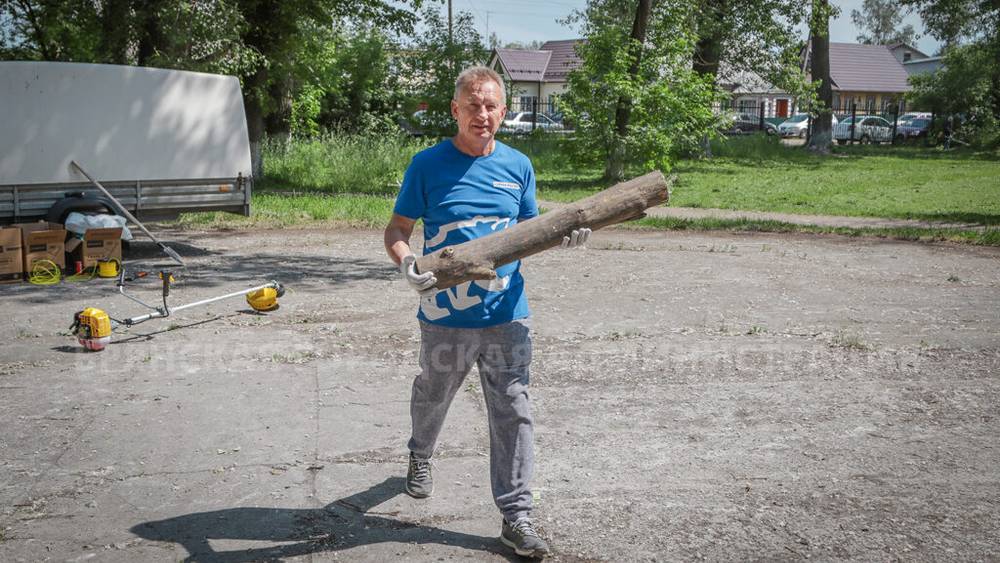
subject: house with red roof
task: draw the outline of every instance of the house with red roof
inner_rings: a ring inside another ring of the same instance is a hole
[[[509,82],[510,110],[515,111],[530,111],[537,103],[540,111],[554,111],[557,98],[567,90],[569,73],[580,66],[581,62],[574,48],[582,39],[547,41],[537,50],[506,49],[497,48],[492,51],[487,66],[496,71]]]

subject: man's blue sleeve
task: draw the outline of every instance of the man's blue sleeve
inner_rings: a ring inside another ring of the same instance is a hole
[[[521,198],[518,219],[519,221],[535,217],[539,214],[536,199],[536,184],[534,170],[529,162],[527,165],[527,174],[525,182],[525,188]]]
[[[397,196],[393,211],[396,214],[415,220],[422,218],[426,209],[426,197],[422,180],[422,176],[416,169],[415,162],[412,161],[404,174],[404,177],[399,194]]]

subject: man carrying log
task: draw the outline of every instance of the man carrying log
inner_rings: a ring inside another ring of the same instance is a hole
[[[416,220],[423,219],[424,254],[498,232],[538,215],[533,167],[525,155],[494,139],[506,113],[506,91],[499,74],[485,67],[472,67],[459,74],[450,110],[458,125],[457,135],[415,155],[406,172],[385,237],[386,249],[412,288],[420,294],[419,319],[421,331],[420,372],[413,384],[411,400],[412,433],[408,445],[411,452],[405,490],[416,499],[430,496],[433,491],[431,459],[451,401],[474,363],[478,368],[489,419],[491,485],[495,501],[503,516],[500,539],[522,556],[544,557],[550,549],[531,524],[532,496],[530,486],[533,470],[533,425],[528,392],[531,345],[527,303],[518,261],[497,267],[494,279],[469,281],[438,291],[433,271],[418,272],[409,242]],[[563,240],[563,248],[582,245],[592,231],[581,227]]]

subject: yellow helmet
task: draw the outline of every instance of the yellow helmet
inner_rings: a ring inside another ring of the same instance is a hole
[[[277,288],[267,287],[250,292],[246,296],[247,303],[255,310],[260,312],[273,310],[278,308],[277,298],[283,295],[284,292],[282,287],[279,284]]]

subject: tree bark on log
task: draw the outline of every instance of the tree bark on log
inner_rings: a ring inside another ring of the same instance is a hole
[[[559,245],[572,230],[582,228],[599,229],[606,226],[643,217],[647,208],[668,201],[670,189],[674,177],[666,178],[658,170],[643,176],[618,184],[587,198],[515,225],[508,229],[458,245],[449,246],[417,259],[416,268],[418,272],[432,271],[437,279],[436,289],[446,289],[467,281],[496,278],[495,268]]]

